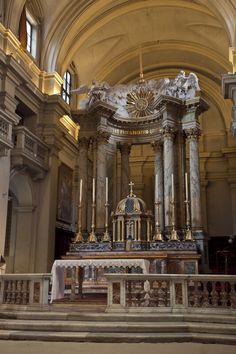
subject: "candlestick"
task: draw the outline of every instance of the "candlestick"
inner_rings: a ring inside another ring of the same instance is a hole
[[[107,205],[108,202],[108,177],[106,177],[106,198],[105,201]]]
[[[82,187],[83,181],[84,180],[80,179],[80,190],[79,201],[80,205],[82,201]]]
[[[188,176],[186,172],[185,174],[185,192],[186,200],[188,200]]]
[[[171,182],[172,190],[171,188],[172,201],[174,201],[174,177],[172,173],[171,178]]]
[[[92,202],[95,203],[95,178],[93,178],[93,182],[92,193]]]
[[[93,201],[92,206],[92,218],[91,231],[88,238],[88,242],[91,243],[95,243],[97,242],[97,238],[95,234],[95,209],[96,205]]]
[[[158,202],[158,198],[159,200],[158,195],[158,176],[156,173],[155,178],[155,184],[156,198],[156,202]]]
[[[170,201],[172,208],[172,228],[170,237],[169,241],[179,241],[178,235],[176,230],[175,227],[175,206],[174,197],[171,202]],[[173,195],[172,196],[173,198]]]

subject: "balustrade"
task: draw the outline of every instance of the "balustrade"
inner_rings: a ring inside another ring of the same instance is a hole
[[[231,311],[236,309],[236,276],[206,275],[181,275],[177,274],[173,275],[137,274],[106,274],[108,282],[108,311],[113,311],[118,308],[125,311],[145,311],[145,308],[152,308],[153,311],[174,311],[189,312],[199,310],[222,310]]]
[[[0,304],[13,305],[47,305],[48,303],[49,286],[51,277],[51,274],[5,274],[0,276]]]
[[[3,117],[0,117],[0,150],[3,149],[8,149],[13,147],[12,141],[12,137],[11,135],[12,131],[12,127],[10,123]]]
[[[14,128],[14,140],[15,148],[12,153],[15,156],[19,154],[22,154],[35,162],[44,168],[48,168],[48,162],[49,150],[46,144],[43,143],[40,139],[40,138],[35,135],[31,132],[25,127],[18,127]]]

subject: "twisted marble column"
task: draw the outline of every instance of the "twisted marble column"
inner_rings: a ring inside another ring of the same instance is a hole
[[[164,213],[165,227],[170,227],[172,222],[172,216],[171,199],[172,177],[172,173],[174,176],[174,132],[173,128],[169,126],[165,126],[163,129],[163,147],[164,169]]]
[[[164,196],[163,187],[163,143],[160,141],[156,141],[152,143],[152,145],[154,152],[154,173],[155,177],[157,174],[158,178],[158,183],[157,187],[155,184],[155,198],[154,202],[160,202],[159,209],[159,218],[158,223],[159,221],[161,231],[163,231],[163,226],[164,228],[163,221],[163,206],[164,208],[163,201],[163,194]],[[155,226],[158,218],[157,212],[157,208],[155,208]]]
[[[106,146],[108,142],[109,136],[106,132],[101,132],[97,134],[97,157],[96,162],[97,160],[96,187],[96,233],[100,234],[104,233],[105,221],[105,181],[107,174],[106,151]]]
[[[120,150],[121,156],[121,199],[124,198],[129,195],[129,190],[130,174],[129,161],[129,157],[131,149],[131,144],[125,143],[123,143],[118,146]]]
[[[200,179],[199,156],[199,144],[198,142],[200,134],[200,129],[195,128],[185,130],[186,135],[189,143],[189,152],[190,186],[190,191],[191,213],[191,223],[193,230],[202,230],[202,226],[201,203],[201,196]]]
[[[79,178],[83,180],[82,200],[81,215],[81,229],[82,233],[87,232],[87,206],[88,208],[87,202],[88,182],[88,157],[89,139],[84,137],[78,140],[79,148]]]

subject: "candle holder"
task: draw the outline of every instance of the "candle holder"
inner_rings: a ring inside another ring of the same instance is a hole
[[[79,207],[78,220],[78,231],[76,235],[74,241],[73,239],[73,243],[79,243],[84,242],[81,230],[81,220],[82,210],[82,206],[80,202],[78,209]]]
[[[105,231],[102,238],[102,242],[110,242],[110,236],[108,230],[108,209],[109,205],[107,201],[105,204]]]
[[[160,227],[160,207],[161,203],[160,201],[156,201],[155,204],[156,211],[157,215],[157,219],[155,225],[155,233],[153,237],[153,241],[156,241],[163,242],[163,238]]]
[[[175,202],[173,198],[170,202],[172,211],[172,227],[171,234],[169,240],[170,241],[179,241],[178,235],[176,230],[175,227]]]
[[[194,241],[193,239],[191,227],[190,220],[190,210],[189,205],[190,203],[188,199],[187,199],[183,202],[185,203],[186,213],[186,222],[185,239],[183,240],[188,241]]]
[[[96,205],[94,202],[92,205],[92,220],[91,231],[88,238],[88,242],[91,243],[97,243],[97,238],[95,234],[95,209]]]

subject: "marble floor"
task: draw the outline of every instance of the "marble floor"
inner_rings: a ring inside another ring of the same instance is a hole
[[[212,344],[188,343],[157,343],[153,344],[149,343],[139,343],[135,344],[127,343],[82,343],[60,342],[20,341],[0,340],[0,354],[57,354],[61,353],[66,354],[71,354],[75,353],[84,354],[138,354],[142,354],[146,353],[151,354],[181,354],[185,353],[198,354],[235,354],[236,350],[236,346]]]

